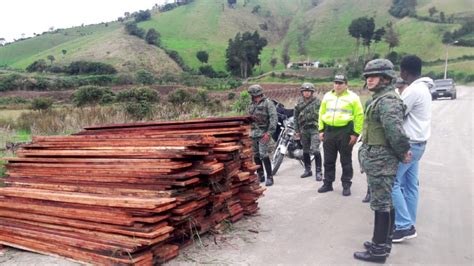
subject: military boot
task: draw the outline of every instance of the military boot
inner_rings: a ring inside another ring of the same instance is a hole
[[[318,193],[323,193],[331,191],[333,191],[332,183],[324,183],[323,186],[318,189]]]
[[[318,152],[314,154],[315,166],[315,175],[316,181],[322,181],[322,163],[321,154]]]
[[[367,192],[365,197],[362,201],[363,203],[367,203],[371,201],[370,200],[371,197],[369,188],[367,188]]]
[[[303,157],[304,167],[305,168],[304,173],[299,177],[304,178],[312,176],[311,165],[311,159],[309,153],[303,153]]]
[[[389,254],[390,247],[388,245],[389,235],[392,230],[391,219],[391,213],[387,212],[375,211],[374,228],[374,234],[371,242],[365,242],[364,245],[367,249],[366,251],[358,252],[354,252],[354,258],[361,260],[372,262],[384,263]]]
[[[394,229],[395,217],[395,211],[396,210],[392,209],[390,211],[390,222],[389,233],[387,242],[386,247],[387,257],[390,255],[392,246],[392,241]],[[371,241],[367,241],[363,244],[367,251],[368,250],[369,250],[374,243]]]
[[[265,178],[264,171],[263,167],[262,162],[259,156],[254,156],[255,165],[256,164],[260,166],[259,170],[258,168],[257,171],[257,175],[259,179],[259,182],[265,182]]]
[[[267,186],[271,186],[275,183],[274,182],[272,174],[272,168],[271,163],[269,157],[264,157],[263,160],[263,164],[264,164],[267,177],[267,179],[265,185]]]

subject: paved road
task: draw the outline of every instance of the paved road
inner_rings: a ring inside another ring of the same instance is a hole
[[[276,180],[276,185],[268,189],[264,198],[260,200],[261,210],[258,216],[245,219],[234,225],[225,234],[203,237],[194,245],[181,251],[181,255],[169,264],[224,264],[269,265],[281,264],[292,265],[321,265],[362,264],[352,258],[353,251],[362,250],[362,242],[371,238],[373,215],[367,204],[360,203],[366,191],[366,177],[360,174],[355,151],[354,162],[355,172],[352,197],[343,197],[340,181],[336,181],[334,192],[319,194],[315,191],[322,184],[311,179],[299,179],[302,169],[296,161],[285,160]],[[433,111],[432,136],[421,164],[420,174],[421,194],[417,227],[418,237],[403,243],[395,245],[388,262],[392,264],[465,265],[473,265],[473,168],[473,138],[474,87],[459,87],[457,100],[438,100],[433,102]],[[0,265],[73,265],[71,262],[30,253],[7,250],[5,255],[0,256]]]

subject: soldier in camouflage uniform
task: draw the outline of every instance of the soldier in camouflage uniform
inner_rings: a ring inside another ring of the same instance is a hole
[[[271,136],[275,132],[277,124],[277,112],[274,103],[263,95],[263,91],[261,85],[253,85],[248,88],[248,92],[252,98],[252,102],[248,109],[248,113],[252,118],[251,131],[252,147],[254,155],[254,160],[256,164],[260,166],[257,173],[261,182],[265,182],[265,177],[262,165],[262,161],[263,163],[267,177],[266,182],[266,186],[272,186],[274,182],[272,172],[271,162],[269,158]]]
[[[409,140],[403,129],[404,105],[392,84],[395,82],[396,76],[392,63],[385,59],[375,59],[366,64],[364,71],[367,87],[373,93],[372,100],[366,110],[362,136],[362,145],[359,149],[359,159],[362,170],[367,174],[368,183],[371,196],[370,203],[371,209],[375,211],[374,220],[374,231],[372,241],[368,241],[363,244],[367,250],[363,252],[355,252],[354,257],[361,260],[384,263],[391,250],[391,237],[393,233],[394,213],[391,194],[395,176],[398,168],[398,163],[402,161],[406,162],[411,160]]]
[[[300,139],[303,147],[303,160],[305,169],[303,175],[302,173],[301,178],[312,176],[311,165],[311,159],[310,154],[313,154],[315,159],[315,174],[317,182],[322,180],[322,161],[320,151],[320,144],[318,126],[319,109],[321,104],[320,100],[313,95],[315,91],[314,85],[310,83],[303,83],[300,89],[302,96],[298,101],[294,109],[296,139]]]

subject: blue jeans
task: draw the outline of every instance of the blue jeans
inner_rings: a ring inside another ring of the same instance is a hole
[[[395,225],[397,230],[408,229],[416,224],[416,219],[417,207],[419,195],[418,191],[419,183],[418,177],[419,165],[419,161],[423,155],[426,146],[426,142],[424,143],[411,143],[412,161],[409,163],[400,163],[398,168],[397,173],[392,191],[392,198],[395,211]]]

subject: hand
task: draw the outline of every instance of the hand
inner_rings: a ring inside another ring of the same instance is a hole
[[[265,133],[260,140],[260,142],[264,144],[268,142],[270,140],[270,136],[269,133]]]
[[[322,133],[319,133],[319,137],[320,141],[324,141],[324,132],[320,132]]]
[[[301,133],[295,133],[294,138],[295,140],[299,140],[301,137]]]
[[[410,149],[405,155],[405,157],[403,161],[403,163],[407,164],[407,163],[411,162],[412,158],[412,153]]]
[[[357,142],[358,136],[354,135],[350,135],[350,138],[349,145],[352,146]]]

